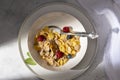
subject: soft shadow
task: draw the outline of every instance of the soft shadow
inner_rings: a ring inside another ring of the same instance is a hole
[[[18,37],[18,33],[21,25],[26,17],[32,13],[30,12],[32,12],[41,6],[42,4],[47,3],[53,1],[63,1],[61,0],[23,0],[25,1],[17,0],[0,0],[0,44],[5,43],[8,41],[14,40],[13,39]]]

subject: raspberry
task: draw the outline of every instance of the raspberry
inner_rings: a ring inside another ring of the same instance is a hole
[[[37,37],[37,41],[42,41],[46,40],[46,37],[44,35],[40,35]]]
[[[56,54],[58,60],[59,59],[63,57],[64,53],[58,50],[57,52],[56,50]]]
[[[64,27],[63,28],[63,32],[70,32],[70,28],[66,26]]]

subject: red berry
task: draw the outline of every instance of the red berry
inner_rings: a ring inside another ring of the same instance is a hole
[[[56,54],[58,60],[59,59],[63,57],[64,53],[58,50],[57,52],[56,50]]]
[[[66,26],[64,27],[63,28],[63,32],[70,32],[70,28]]]
[[[46,40],[46,37],[43,35],[39,35],[37,39],[37,41],[42,41]]]

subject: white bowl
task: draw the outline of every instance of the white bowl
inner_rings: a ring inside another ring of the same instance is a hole
[[[59,26],[62,30],[62,27],[67,26],[72,26],[74,31],[85,32],[86,32],[83,26],[80,22],[79,20],[78,20],[73,16],[67,13],[63,12],[50,12],[48,13],[47,13],[39,17],[33,24],[30,30],[29,29],[28,40],[28,45],[29,51],[31,55],[36,62],[37,63],[41,66],[47,69],[52,70],[66,70],[70,69],[74,67],[78,64],[80,63],[80,62],[83,58],[86,52],[87,48],[88,42],[87,38],[80,37],[80,42],[81,46],[80,50],[74,58],[70,59],[67,63],[60,67],[54,67],[47,65],[47,64],[44,60],[40,58],[40,56],[37,52],[33,47],[34,42],[34,38],[36,34],[41,28],[45,26],[54,25]]]

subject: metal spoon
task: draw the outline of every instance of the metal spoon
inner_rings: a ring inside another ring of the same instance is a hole
[[[93,32],[89,33],[83,32],[71,32],[67,33],[62,31],[62,29],[56,26],[49,26],[47,27],[53,29],[53,31],[56,31],[60,33],[60,34],[73,35],[79,36],[82,37],[87,37],[91,39],[95,39],[99,37],[99,35],[98,34]],[[71,26],[70,28],[72,28]]]

